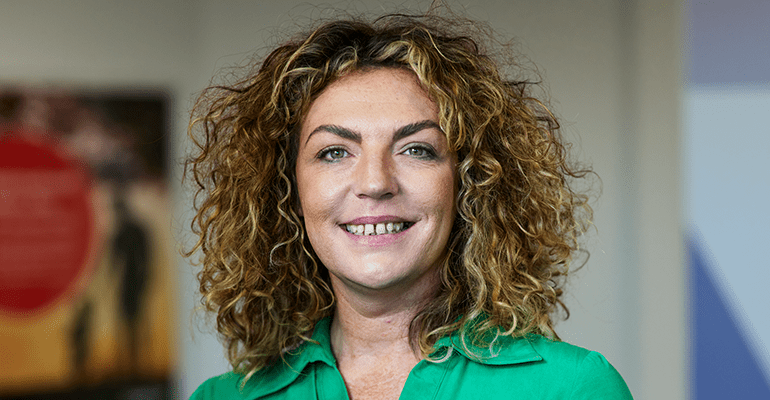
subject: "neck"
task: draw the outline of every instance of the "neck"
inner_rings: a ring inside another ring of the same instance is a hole
[[[438,282],[426,281],[422,286],[408,291],[396,290],[375,290],[365,289],[353,290],[347,285],[333,278],[332,282],[337,300],[331,328],[332,349],[338,360],[359,355],[391,354],[410,355],[415,358],[415,363],[421,358],[419,352],[414,352],[409,333],[410,324],[419,311],[432,297]]]

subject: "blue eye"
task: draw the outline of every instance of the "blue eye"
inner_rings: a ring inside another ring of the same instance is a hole
[[[323,150],[318,154],[317,158],[332,162],[340,160],[346,157],[349,153],[345,150],[341,148],[329,148]]]

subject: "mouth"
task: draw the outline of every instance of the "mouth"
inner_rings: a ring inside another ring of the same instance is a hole
[[[393,234],[402,232],[414,225],[414,222],[398,221],[400,222],[385,222],[373,224],[347,224],[339,225],[346,231],[354,235],[361,236],[373,236]]]

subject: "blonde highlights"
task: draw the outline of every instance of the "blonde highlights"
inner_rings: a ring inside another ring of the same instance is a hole
[[[198,98],[189,131],[197,151],[188,161],[186,171],[196,188],[196,215],[192,225],[200,240],[188,253],[202,252],[202,269],[198,275],[204,305],[217,315],[217,327],[233,367],[249,375],[274,363],[287,351],[307,340],[318,320],[332,313],[334,299],[327,272],[313,252],[297,212],[297,194],[294,167],[299,127],[310,104],[330,83],[347,74],[371,68],[397,68],[412,71],[439,108],[439,122],[457,156],[459,185],[456,217],[441,272],[442,282],[435,298],[413,320],[411,334],[424,356],[431,354],[436,339],[459,330],[464,342],[488,345],[498,336],[534,333],[554,337],[552,315],[560,303],[562,280],[578,247],[577,239],[592,215],[585,195],[575,192],[569,183],[589,172],[570,167],[556,120],[543,103],[532,96],[530,82],[506,80],[495,61],[481,50],[478,38],[449,34],[463,21],[389,14],[372,22],[356,19],[332,21],[273,50],[255,71],[236,84],[210,87]],[[471,321],[472,330],[459,329]]]

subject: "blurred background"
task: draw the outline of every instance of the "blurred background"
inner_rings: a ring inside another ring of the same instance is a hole
[[[191,195],[181,184],[181,161],[190,147],[186,137],[187,118],[195,96],[224,68],[245,64],[255,52],[263,54],[298,27],[328,15],[328,7],[379,14],[390,11],[425,12],[430,2],[328,1],[96,1],[0,0],[0,399],[186,399],[202,381],[229,368],[209,319],[200,312],[194,268],[178,251],[194,242],[189,230]],[[770,129],[765,122],[770,108],[770,4],[766,0],[660,1],[477,0],[447,2],[454,11],[489,23],[502,39],[516,39],[518,49],[540,69],[553,107],[578,158],[592,165],[601,178],[601,195],[593,202],[596,230],[585,238],[591,260],[573,275],[565,300],[572,317],[556,326],[563,340],[603,353],[623,375],[636,399],[770,399],[770,319],[767,312],[770,264],[763,252],[769,243]]]

